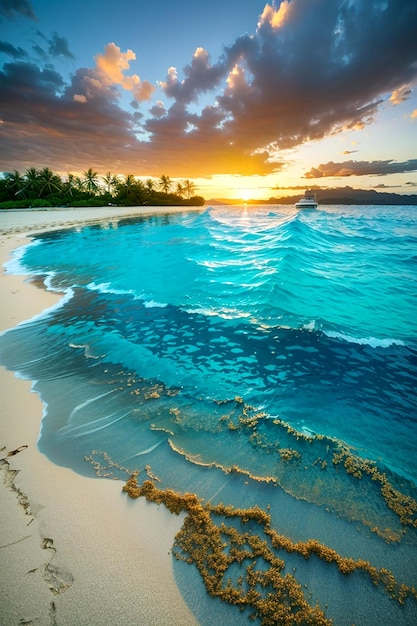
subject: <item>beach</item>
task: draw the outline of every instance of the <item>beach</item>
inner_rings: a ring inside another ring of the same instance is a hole
[[[311,623],[415,625],[416,535],[415,335],[413,301],[410,297],[415,241],[404,233],[402,224],[415,224],[406,207],[327,207],[303,213],[289,206],[218,207],[189,209],[164,207],[0,211],[1,306],[0,313],[1,399],[0,460],[2,581],[0,587],[0,625],[19,624],[147,624],[239,624],[254,618],[267,623],[293,623],[294,611]],[[255,593],[260,580],[271,603]]]
[[[0,367],[1,396],[0,465],[2,473],[0,484],[0,543],[2,562],[0,624],[6,626],[21,624],[58,625],[154,624],[197,624],[178,590],[174,580],[170,550],[183,518],[171,515],[163,506],[152,505],[142,500],[132,501],[123,493],[121,481],[92,479],[80,476],[71,470],[51,463],[37,448],[43,405],[37,395],[31,392],[31,381],[18,379],[13,373]],[[0,255],[2,270],[0,280],[1,305],[0,314],[0,333],[56,304],[61,296],[37,286],[25,277],[5,273],[3,266],[15,249],[27,243],[29,234],[81,224],[116,220],[153,211],[148,208],[130,208],[105,207],[90,209],[69,209],[0,211]],[[156,207],[155,212],[176,211],[171,208]]]

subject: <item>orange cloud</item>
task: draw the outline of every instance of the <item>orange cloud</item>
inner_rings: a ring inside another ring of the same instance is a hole
[[[281,27],[285,22],[289,13],[290,9],[290,2],[287,0],[283,0],[280,5],[278,9],[276,9],[272,6],[268,4],[265,5],[263,12],[258,23],[258,29],[265,23],[269,23],[272,27],[275,30]]]
[[[412,93],[411,85],[408,83],[394,90],[391,95],[389,99],[393,105],[397,105],[405,101],[409,98]]]
[[[185,67],[176,69],[169,60],[166,80],[156,82],[164,93],[148,109],[140,112],[138,102],[151,98],[155,87],[129,70],[136,57],[132,50],[123,51],[112,42],[96,57],[93,67],[76,69],[68,82],[53,68],[52,62],[44,65],[29,62],[30,55],[6,42],[2,50],[15,61],[6,63],[0,71],[2,134],[0,170],[19,169],[34,165],[56,167],[59,161],[65,169],[96,167],[108,172],[110,159],[122,170],[159,175],[164,170],[172,176],[195,176],[225,173],[266,174],[280,169],[279,151],[347,129],[360,128],[374,121],[389,92],[393,104],[407,98],[410,85],[415,81],[417,41],[413,27],[417,19],[417,3],[413,0],[402,0],[401,5],[363,0],[352,2],[285,0],[275,4],[270,0],[262,12],[256,33],[239,35],[214,62],[204,48],[198,47]],[[347,161],[313,168],[306,177],[373,175],[412,165],[385,163],[364,164]],[[122,88],[136,99],[133,107],[125,106],[120,95]],[[63,38],[55,37],[55,50],[66,50]],[[306,33],[315,33],[314,46]],[[409,111],[413,120],[417,119],[417,111]]]
[[[142,82],[138,75],[134,74],[129,76],[124,75],[124,71],[129,69],[131,61],[136,59],[136,55],[132,50],[128,49],[126,53],[121,52],[121,49],[113,43],[109,43],[105,48],[104,54],[99,54],[95,56],[97,76],[103,86],[108,87],[112,85],[120,85],[126,90],[131,91],[134,98],[139,101],[149,100],[156,88],[147,81]]]
[[[237,90],[239,91],[244,90],[248,87],[245,76],[245,70],[237,65],[235,65],[231,72],[226,80],[229,90]]]
[[[86,103],[87,101],[87,99],[85,95],[78,94],[74,94],[73,99],[76,102],[82,103]]]

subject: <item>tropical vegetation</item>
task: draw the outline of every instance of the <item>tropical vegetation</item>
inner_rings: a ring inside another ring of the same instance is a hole
[[[185,205],[200,206],[204,204],[204,198],[195,194],[196,185],[188,179],[180,182],[175,182],[168,176],[164,174],[158,179],[149,178],[145,182],[133,174],[122,176],[107,172],[103,177],[90,167],[80,177],[72,174],[62,177],[49,168],[38,169],[31,167],[21,174],[16,170],[12,172],[4,172],[0,177],[0,209],[20,208],[102,206],[110,205],[125,206],[158,205]]]

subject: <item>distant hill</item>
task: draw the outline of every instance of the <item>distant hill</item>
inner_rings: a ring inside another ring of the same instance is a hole
[[[395,193],[379,192],[372,190],[353,189],[352,187],[347,186],[342,188],[322,189],[314,189],[317,199],[320,204],[327,205],[341,204],[350,205],[417,205],[417,194],[404,195]],[[272,197],[267,200],[249,200],[246,204],[293,204],[304,194],[300,193],[301,194],[293,195]],[[212,199],[205,202],[206,205],[237,204],[243,204],[242,200],[224,199]]]

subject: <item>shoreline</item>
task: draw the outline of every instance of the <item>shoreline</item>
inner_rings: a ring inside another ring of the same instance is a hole
[[[87,478],[54,464],[38,451],[37,442],[43,410],[42,402],[31,390],[32,381],[20,379],[0,365],[2,429],[0,443],[0,544],[3,572],[0,588],[1,597],[0,624],[9,625],[23,623],[101,626],[105,624],[198,624],[175,584],[170,549],[184,518],[171,515],[164,507],[150,504],[141,499],[133,502],[123,493],[121,481]],[[0,292],[2,300],[0,315],[0,333],[56,304],[62,295],[38,287],[27,277],[4,273],[3,266],[14,250],[28,243],[28,235],[45,231],[157,213],[173,212],[171,207],[139,207],[126,213],[117,208],[104,207],[96,209],[0,211]]]

